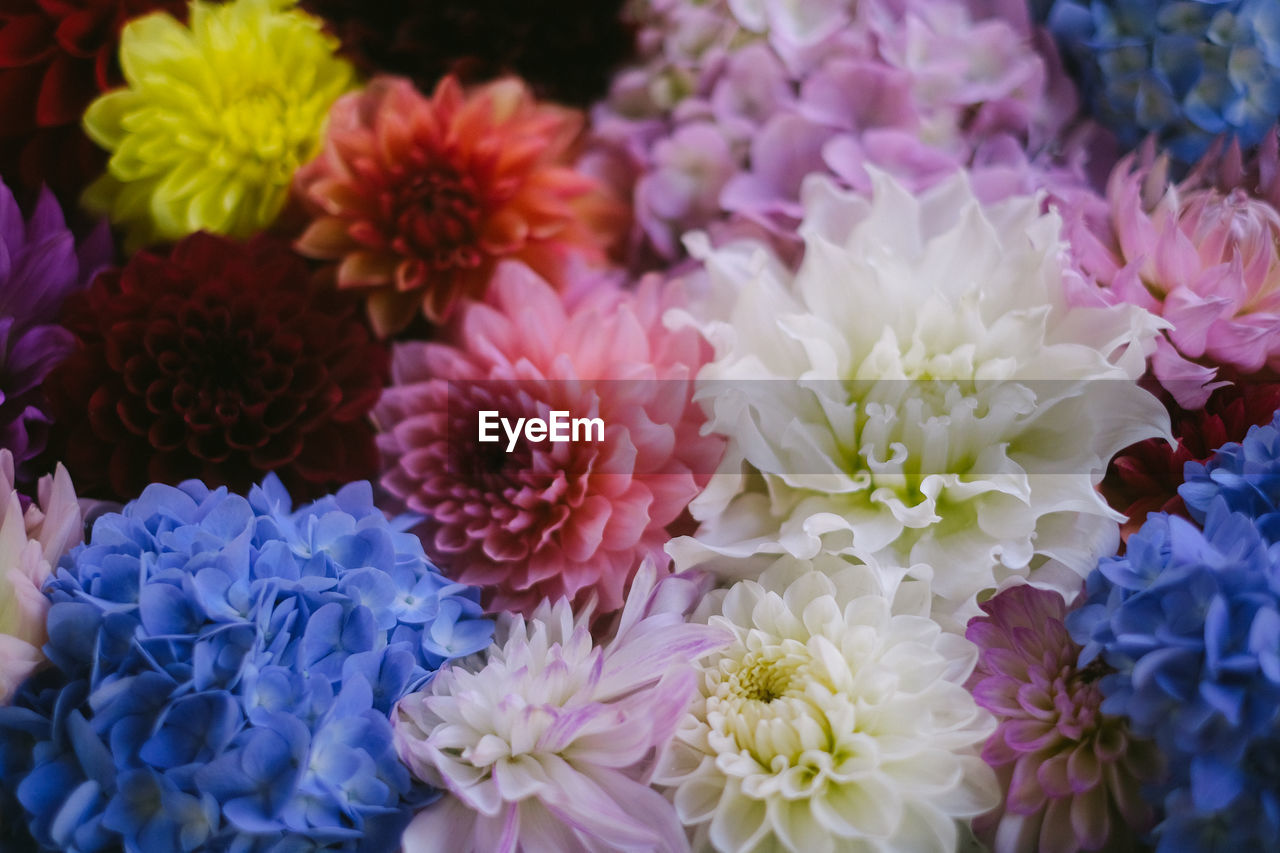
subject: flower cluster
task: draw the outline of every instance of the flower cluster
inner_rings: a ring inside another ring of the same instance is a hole
[[[304,262],[279,241],[262,235],[245,244],[202,233],[181,241],[166,255],[138,252],[121,268],[106,271],[69,303],[63,317],[78,346],[52,373],[46,385],[58,422],[54,440],[83,493],[128,501],[152,482],[175,484],[191,477],[243,491],[269,471],[278,472],[291,489],[308,497],[377,472],[374,433],[366,421],[386,372],[387,354],[360,322],[358,304],[313,277]]]
[[[996,715],[1000,725],[984,747],[983,756],[999,772],[1006,799],[1000,808],[975,821],[975,828],[999,850],[1084,851],[1139,849],[1141,833],[1151,826],[1151,808],[1140,799],[1141,784],[1158,781],[1161,771],[1159,754],[1151,743],[1133,737],[1125,719],[1103,713],[1098,667],[1079,667],[1080,646],[1073,642],[1064,623],[1067,608],[1060,594],[1021,585],[1009,588],[982,605],[984,615],[971,620],[965,633],[982,651],[970,685],[977,703]]]
[[[1189,462],[1186,468],[1186,481],[1179,491],[1191,515],[1202,522],[1217,502],[1222,501],[1231,511],[1244,514],[1253,519],[1264,537],[1270,543],[1280,542],[1280,411],[1268,424],[1252,426],[1242,441],[1224,444],[1207,462]]]
[[[622,605],[624,588],[645,556],[662,560],[662,550],[688,505],[714,472],[724,442],[700,433],[703,415],[692,401],[692,380],[707,353],[693,330],[670,331],[662,327],[663,311],[680,306],[680,290],[651,278],[629,293],[608,282],[584,281],[564,298],[524,266],[506,265],[495,275],[489,301],[472,305],[456,322],[456,344],[406,342],[394,348],[391,386],[374,412],[387,465],[382,484],[408,510],[425,516],[421,532],[431,557],[463,581],[485,587],[493,607],[529,613],[541,600],[568,597],[581,606],[593,595],[604,613]],[[598,440],[512,446],[480,443],[478,412],[501,412],[508,418],[548,418],[553,410],[601,420]]]
[[[1112,670],[1097,682],[1106,697],[1101,710],[1125,716],[1136,733],[1153,739],[1169,763],[1168,779],[1153,792],[1166,817],[1154,830],[1160,849],[1216,849],[1215,836],[1226,830],[1228,846],[1265,846],[1280,830],[1275,807],[1280,788],[1274,759],[1280,680],[1275,654],[1280,642],[1280,597],[1276,582],[1280,567],[1253,517],[1232,510],[1221,496],[1209,505],[1202,531],[1186,519],[1153,513],[1139,532],[1129,538],[1125,556],[1104,560],[1089,580],[1085,605],[1068,616],[1067,623],[1077,641],[1083,644],[1081,665],[1104,663]]]
[[[486,647],[493,624],[480,616],[477,591],[446,581],[425,559],[418,541],[375,509],[369,484],[356,484],[296,510],[278,480],[271,476],[245,498],[192,480],[175,488],[154,484],[119,513],[100,516],[87,543],[71,553],[49,585],[48,651],[53,667],[23,687],[13,708],[0,709],[0,738],[7,761],[5,784],[25,809],[33,838],[48,848],[86,852],[122,844],[131,849],[278,849],[286,837],[331,850],[389,850],[409,816],[408,806],[427,797],[396,758],[388,715],[397,699],[421,685],[442,662]]]
[[[718,476],[690,508],[702,524],[695,537],[671,543],[679,565],[740,563],[729,572],[745,578],[762,556],[785,553],[806,560],[821,552],[879,555],[889,566],[906,566],[933,585],[936,617],[963,622],[977,613],[976,596],[1014,576],[1073,594],[1095,561],[1115,547],[1118,516],[1093,489],[1114,453],[1137,439],[1166,434],[1167,416],[1159,401],[1136,384],[1157,326],[1152,315],[1133,306],[1076,307],[1069,304],[1058,216],[1040,214],[1035,199],[1022,197],[994,205],[980,204],[963,174],[915,197],[889,176],[878,173],[870,200],[817,180],[806,187],[805,260],[794,275],[755,240],[701,248],[715,294],[700,328],[716,345],[716,357],[699,373],[700,396],[712,429],[728,437],[728,451]]]
[[[1224,444],[1243,440],[1250,428],[1271,422],[1280,405],[1280,382],[1238,380],[1213,390],[1203,408],[1188,410],[1179,406],[1167,392],[1162,394],[1172,418],[1172,432],[1177,444],[1172,446],[1164,439],[1149,439],[1126,448],[1114,457],[1100,488],[1109,504],[1124,513],[1128,520],[1121,526],[1124,538],[1141,527],[1150,512],[1160,512],[1187,516],[1187,508],[1180,493],[1187,476],[1187,463],[1206,463]]]
[[[187,26],[162,11],[134,19],[123,28],[120,52],[126,87],[111,90],[94,101],[84,113],[84,127],[93,141],[111,153],[106,172],[87,191],[86,204],[126,230],[128,245],[134,249],[160,241],[171,241],[200,230],[244,238],[272,224],[284,206],[294,171],[317,154],[329,106],[353,83],[352,67],[332,55],[337,43],[321,31],[322,22],[293,8],[294,0],[233,0],[224,4],[192,0]]]
[[[1046,15],[1050,28],[1079,70],[1086,102],[1091,112],[1131,147],[1151,133],[1180,163],[1190,164],[1204,154],[1220,134],[1228,134],[1247,146],[1257,145],[1280,113],[1280,8],[1266,0],[1054,0]]]
[[[636,264],[671,261],[681,255],[681,234],[697,227],[737,234],[762,227],[779,243],[794,245],[802,179],[808,174],[823,172],[860,191],[870,189],[868,166],[886,170],[917,190],[968,166],[988,199],[1048,186],[1065,193],[1082,184],[1090,131],[1072,126],[1076,97],[1049,43],[1018,18],[988,15],[966,0],[835,0],[813,3],[645,0],[639,4],[641,63],[620,73],[596,117],[597,159],[626,161],[624,191],[633,196],[636,221],[631,247]]]
[[[0,0],[0,849],[59,852],[806,853],[929,851],[1180,853],[1275,847],[1280,820],[1280,6],[1271,0]]]

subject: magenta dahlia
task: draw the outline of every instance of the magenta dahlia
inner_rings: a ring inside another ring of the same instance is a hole
[[[1064,623],[1067,608],[1061,594],[1023,585],[1006,589],[980,606],[986,615],[970,620],[965,636],[980,647],[980,658],[969,685],[978,704],[994,713],[1000,724],[983,748],[982,757],[996,769],[1006,795],[1000,807],[974,821],[974,831],[997,851],[1039,851],[1045,853],[1106,850],[1112,853],[1140,849],[1140,836],[1153,819],[1139,792],[1142,784],[1157,779],[1161,770],[1156,746],[1129,733],[1127,720],[1101,713],[1103,696],[1096,679],[1103,673],[1076,667],[1081,647],[1073,642]]]
[[[306,263],[279,240],[263,236],[246,244],[201,233],[179,241],[167,255],[138,252],[124,267],[105,272],[65,307],[65,323],[77,338],[76,350],[45,383],[59,422],[53,441],[83,495],[128,500],[152,482],[176,483],[193,478],[243,491],[274,470],[292,491],[313,495],[376,473],[377,454],[368,415],[382,388],[388,356],[362,322],[359,302],[314,279]]]
[[[692,380],[707,354],[704,342],[690,329],[669,332],[661,322],[662,313],[680,301],[680,286],[647,279],[632,293],[606,282],[580,282],[563,296],[524,265],[508,262],[499,267],[484,303],[469,303],[447,329],[451,343],[401,343],[392,352],[392,382],[374,412],[386,467],[381,483],[407,510],[427,516],[419,532],[432,559],[456,579],[485,588],[488,607],[529,613],[542,598],[570,598],[578,605],[595,595],[602,615],[620,607],[626,586],[645,556],[665,561],[661,551],[720,459],[721,440],[699,434],[703,414],[692,402]],[[491,421],[492,442],[480,442],[481,414],[487,410],[515,424],[519,418],[550,421],[554,411],[602,422],[599,430],[562,443],[535,439],[527,432],[512,441]]]

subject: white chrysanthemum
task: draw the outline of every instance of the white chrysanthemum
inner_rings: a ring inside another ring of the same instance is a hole
[[[1074,596],[1085,573],[1117,543],[1119,517],[1094,490],[1112,454],[1132,442],[1168,433],[1168,416],[1157,400],[1136,384],[1161,321],[1137,306],[1073,307],[1067,301],[1060,218],[1029,196],[983,207],[962,173],[916,198],[885,174],[876,173],[872,199],[844,193],[822,178],[811,178],[805,188],[805,260],[794,275],[759,242],[745,241],[714,249],[697,236],[689,241],[711,279],[700,317],[672,317],[697,324],[715,347],[716,358],[699,372],[699,395],[713,430],[729,437],[729,450],[717,476],[691,508],[701,525],[695,537],[677,540],[668,547],[680,567],[710,563],[721,576],[750,578],[780,553],[807,560],[822,552],[878,556],[882,565],[907,566],[914,577],[932,582],[935,616],[953,626],[977,614],[976,595],[1015,576]]]
[[[417,776],[446,791],[446,796],[418,814],[401,839],[405,853],[499,853],[612,850],[651,853],[681,853],[687,849],[686,835],[669,802],[648,785],[657,752],[665,745],[696,692],[695,660],[725,645],[729,636],[706,625],[686,622],[684,615],[705,592],[705,585],[682,577],[659,578],[648,561],[640,568],[611,639],[595,644],[588,628],[591,607],[575,615],[567,599],[542,604],[529,619],[507,613],[500,624],[500,637],[484,656],[442,668],[429,688],[401,699],[393,720],[398,753]]]
[[[705,663],[701,693],[662,759],[655,781],[667,785],[681,820],[696,828],[695,847],[729,851],[787,850],[796,853],[832,851],[955,851],[959,838],[956,822],[983,813],[1000,801],[996,777],[976,751],[995,728],[995,719],[977,705],[963,686],[977,660],[977,647],[921,615],[894,614],[885,596],[866,594],[868,567],[852,567],[829,575],[814,570],[797,575],[781,594],[750,581],[739,582],[725,596],[721,615],[711,617],[708,624],[733,632],[735,643]]]

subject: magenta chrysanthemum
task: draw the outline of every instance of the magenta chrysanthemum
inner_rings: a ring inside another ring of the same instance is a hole
[[[691,403],[692,379],[705,358],[704,344],[693,330],[667,331],[661,323],[663,311],[678,304],[678,288],[648,279],[632,294],[603,282],[575,288],[565,297],[522,264],[500,265],[486,303],[469,304],[450,331],[454,343],[403,343],[393,353],[393,382],[374,412],[387,469],[381,484],[409,510],[426,516],[421,532],[431,558],[460,581],[485,587],[491,608],[528,612],[544,598],[569,598],[580,604],[594,593],[603,614],[620,607],[625,586],[644,556],[660,556],[676,524],[719,462],[721,440],[699,435],[702,412]],[[479,442],[479,412],[492,410],[513,423],[519,418],[549,419],[554,410],[603,421],[602,440],[535,443],[521,439],[511,444],[493,422],[499,441]]]
[[[1000,724],[983,749],[983,757],[996,769],[1007,796],[1000,807],[975,821],[975,830],[1000,853],[1035,851],[1046,853],[1107,850],[1116,853],[1136,848],[1139,835],[1152,821],[1139,787],[1159,776],[1159,757],[1153,744],[1130,735],[1126,720],[1105,715],[1100,710],[1103,697],[1091,670],[1076,668],[1080,647],[1073,642],[1064,624],[1067,607],[1060,594],[1023,585],[1009,588],[981,605],[987,615],[971,619],[965,636],[981,648],[981,657],[969,684],[978,704],[996,714]]]

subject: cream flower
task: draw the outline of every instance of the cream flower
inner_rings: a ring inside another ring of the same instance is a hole
[[[701,693],[663,757],[654,781],[673,787],[670,793],[681,820],[695,828],[695,847],[729,851],[783,850],[807,853],[830,851],[955,851],[959,838],[956,821],[979,815],[1000,801],[995,776],[975,751],[995,728],[994,718],[977,706],[963,686],[977,659],[976,647],[921,615],[894,612],[887,597],[867,592],[869,569],[855,565],[829,576],[815,570],[798,575],[780,594],[749,580],[733,586],[710,625],[733,633],[734,643],[704,664]]]
[[[713,430],[729,437],[729,451],[711,485],[690,507],[701,526],[695,535],[667,546],[681,568],[706,563],[724,577],[751,578],[781,553],[807,560],[823,552],[877,557],[884,567],[908,567],[912,577],[932,583],[935,615],[955,630],[977,613],[977,594],[1017,576],[1072,596],[1099,556],[1115,548],[1118,516],[1094,491],[1112,454],[1135,441],[1168,433],[1168,417],[1156,399],[1135,384],[1162,321],[1136,306],[1072,307],[1066,301],[1067,276],[1058,215],[1040,213],[1040,199],[1020,196],[990,207],[981,205],[962,174],[917,197],[878,172],[870,199],[846,193],[815,177],[805,187],[805,260],[793,274],[762,244],[747,240],[716,249],[696,235],[689,243],[710,277],[702,314],[673,314],[668,321],[695,323],[715,346],[716,358],[699,372],[699,395]]]
[[[53,476],[42,477],[38,485],[38,502],[32,502],[24,512],[15,485],[14,459],[9,449],[0,449],[0,628],[0,704],[7,704],[17,689],[45,660],[41,649],[46,639],[46,617],[50,603],[42,591],[43,582],[51,575],[53,565],[82,538],[81,511],[67,471],[59,464]]]
[[[685,835],[670,803],[649,786],[656,753],[666,744],[697,690],[694,661],[727,644],[728,635],[702,624],[688,624],[683,616],[704,593],[706,584],[687,577],[659,577],[652,563],[645,562],[638,573],[611,638],[597,645],[588,629],[592,608],[575,614],[566,598],[543,603],[529,619],[507,613],[499,628],[505,635],[472,667],[465,661],[442,670],[428,689],[401,700],[394,721],[398,751],[415,775],[446,791],[445,797],[418,814],[401,841],[406,853],[527,853],[613,850],[680,853],[688,848]]]

